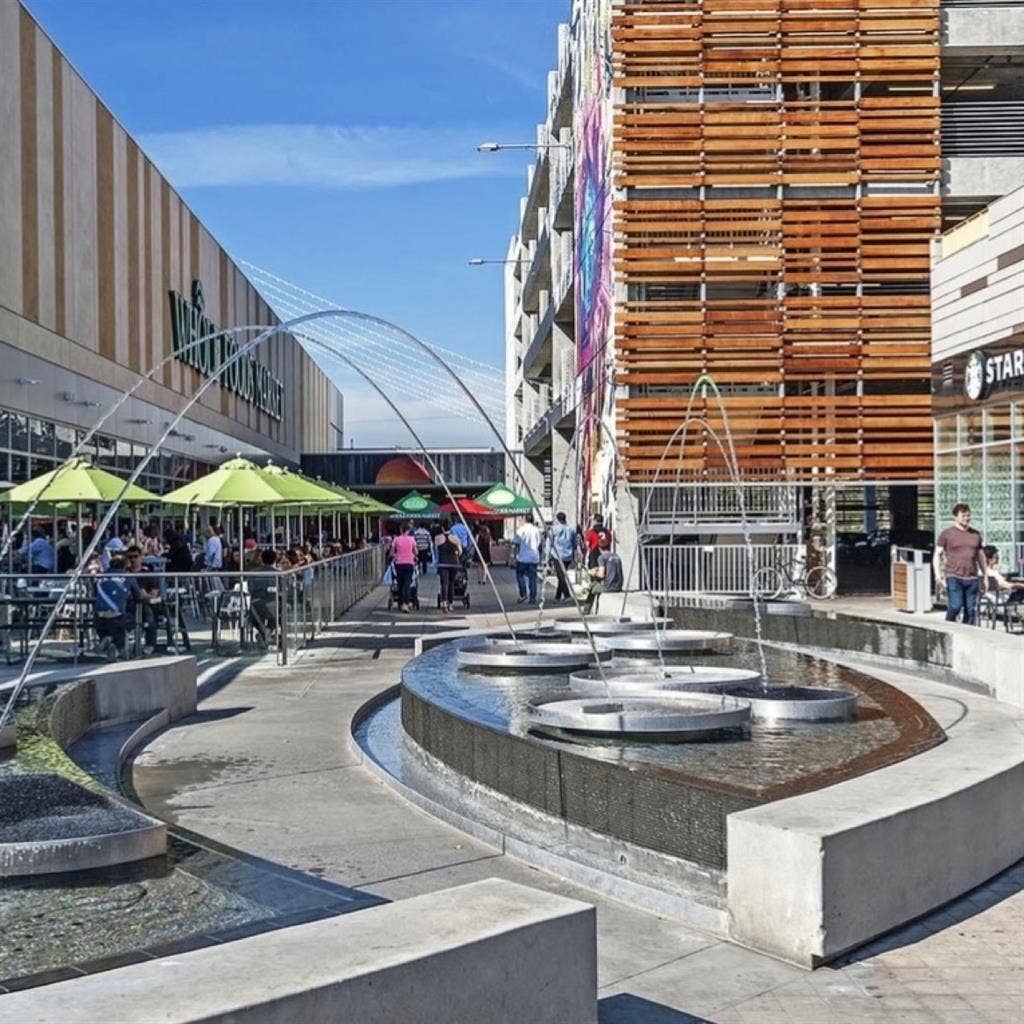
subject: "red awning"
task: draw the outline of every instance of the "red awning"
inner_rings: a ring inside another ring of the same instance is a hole
[[[455,500],[465,517],[495,518],[494,510],[469,498],[460,497]],[[456,513],[455,505],[449,500],[439,506],[440,513],[452,515]]]

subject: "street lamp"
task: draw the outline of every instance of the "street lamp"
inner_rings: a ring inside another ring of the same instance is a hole
[[[514,144],[502,143],[491,141],[479,144],[476,148],[478,152],[484,152],[488,153],[497,152],[503,150],[524,150],[547,149],[571,149],[572,145],[564,143],[536,143]]]
[[[521,262],[517,259],[486,259],[478,257],[468,259],[468,265],[473,266],[479,266],[489,264],[511,264]]]

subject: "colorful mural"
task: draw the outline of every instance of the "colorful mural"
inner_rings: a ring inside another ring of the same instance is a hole
[[[612,252],[612,175],[610,137],[611,113],[611,0],[575,0],[572,25],[575,63],[574,137],[577,141],[575,176],[575,309],[577,369],[581,398],[577,421],[581,476],[579,517],[584,523],[597,508],[607,513],[614,499],[614,452],[607,438],[615,432],[610,363],[614,353],[611,342],[613,289]]]

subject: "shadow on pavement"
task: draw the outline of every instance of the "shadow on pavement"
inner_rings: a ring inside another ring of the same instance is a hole
[[[691,1014],[627,993],[602,998],[598,1005],[598,1024],[715,1024],[709,1019]]]
[[[911,945],[927,937],[959,924],[996,905],[1024,889],[1024,860],[1021,860],[986,882],[959,898],[910,923],[890,932],[839,958],[828,965],[826,969],[841,969],[851,964],[867,960],[892,950]]]

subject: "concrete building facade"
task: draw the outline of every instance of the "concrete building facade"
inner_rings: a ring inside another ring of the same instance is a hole
[[[262,297],[30,15],[16,0],[0,0],[0,251],[0,468],[0,479],[15,483],[49,469],[69,454],[85,430],[143,375],[174,354],[126,406],[87,452],[102,465],[124,471],[132,468],[202,383],[251,334],[217,338],[198,349],[179,351],[189,338],[241,325],[272,325],[279,322]],[[296,464],[302,451],[330,448],[340,400],[337,390],[292,337],[280,335],[208,389],[140,481],[158,491],[189,478],[238,450]]]

